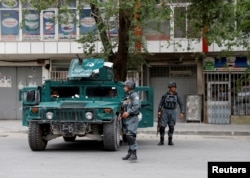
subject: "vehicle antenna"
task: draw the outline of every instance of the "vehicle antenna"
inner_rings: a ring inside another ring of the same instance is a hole
[[[77,53],[76,55],[79,61],[79,65],[82,65],[82,61],[83,61]]]

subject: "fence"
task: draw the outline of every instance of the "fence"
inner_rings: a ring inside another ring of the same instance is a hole
[[[205,88],[205,104],[206,108],[205,108],[208,120],[208,122],[215,123],[229,123],[230,115],[250,115],[250,71],[242,72],[216,72],[204,72]]]
[[[67,73],[69,72],[65,71],[51,71],[50,74],[50,79],[55,81],[60,80],[66,80],[67,78]]]

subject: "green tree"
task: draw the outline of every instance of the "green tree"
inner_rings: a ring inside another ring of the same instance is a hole
[[[197,33],[203,29],[203,35],[208,39],[208,44],[215,43],[220,47],[225,46],[225,52],[229,52],[228,55],[230,55],[233,51],[233,47],[238,46],[242,46],[247,49],[249,49],[249,41],[247,37],[250,31],[250,1],[246,0],[190,0],[191,5],[190,6],[188,14],[188,18],[190,19],[193,30]],[[222,54],[225,55],[225,53]]]
[[[185,28],[185,33],[179,34],[183,38],[188,38],[197,40],[201,40],[201,32],[203,32],[203,37],[207,39],[208,44],[216,43],[220,46],[226,47],[225,51],[232,52],[233,46],[243,46],[249,50],[249,40],[245,37],[249,36],[250,28],[250,0],[78,0],[78,4],[77,8],[78,12],[88,4],[92,11],[91,16],[94,17],[96,24],[96,31],[82,35],[78,41],[83,44],[83,52],[85,56],[101,55],[109,61],[114,63],[114,69],[116,80],[124,80],[126,77],[127,68],[130,67],[136,68],[141,65],[145,54],[148,54],[146,44],[140,34],[142,29],[149,28],[159,31],[159,33],[164,33],[164,31],[174,31]],[[52,0],[28,0],[36,10],[40,11],[48,8],[52,6],[67,14],[69,5],[73,1],[69,0],[60,0],[56,1]],[[119,25],[118,37],[113,37],[107,32],[115,25],[109,22],[112,17]],[[103,45],[102,54],[93,54],[96,48],[95,41],[101,41]],[[169,21],[174,18],[174,29],[164,25],[164,21]],[[173,7],[178,5],[183,6],[189,6],[186,8],[180,8],[175,12]],[[186,18],[188,22],[188,27],[186,27]],[[26,0],[21,1],[28,2]],[[141,49],[137,48],[141,46]]]
[[[141,46],[142,50],[146,52],[147,51],[140,34],[141,32],[140,26],[142,26],[145,19],[149,19],[160,22],[160,19],[165,18],[169,18],[170,14],[170,8],[164,8],[160,11],[156,11],[155,9],[158,2],[154,0],[79,0],[77,8],[79,11],[88,5],[91,7],[91,15],[95,20],[97,29],[93,32],[89,32],[88,34],[82,35],[78,41],[83,44],[83,51],[85,56],[101,55],[109,61],[114,63],[115,78],[118,80],[125,80],[128,66],[133,66],[133,68],[139,68],[143,60],[139,47]],[[57,1],[49,0],[29,0],[28,2],[38,11],[44,10],[50,7],[56,7],[66,14],[67,14],[69,5],[73,1],[67,0],[61,0]],[[111,37],[107,32],[111,29],[113,24],[109,23],[111,18],[116,18],[119,27],[118,30],[118,37]],[[103,45],[102,54],[94,54],[95,48],[95,42],[99,40]],[[22,0],[25,4],[28,0]]]

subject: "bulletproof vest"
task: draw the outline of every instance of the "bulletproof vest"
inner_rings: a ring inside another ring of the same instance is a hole
[[[167,94],[165,98],[164,107],[168,109],[175,109],[177,105],[177,95],[171,95]]]
[[[134,104],[136,104],[132,102],[135,102],[130,99],[133,97],[137,97],[133,95],[135,94],[134,93],[130,93],[130,94],[126,96],[123,100],[123,102],[122,107],[124,112],[128,111],[129,107],[130,107]],[[133,112],[134,116],[135,115],[139,114],[139,110],[140,110],[139,108],[138,113],[137,112]],[[139,104],[140,106],[140,103]]]

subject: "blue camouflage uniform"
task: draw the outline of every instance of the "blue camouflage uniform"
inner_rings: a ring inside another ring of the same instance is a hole
[[[161,138],[165,139],[164,138],[165,132],[165,127],[169,127],[168,135],[171,140],[172,140],[173,135],[174,131],[174,127],[176,122],[176,116],[177,110],[176,112],[177,104],[178,104],[180,108],[180,112],[184,114],[184,110],[183,103],[180,97],[176,91],[173,95],[169,92],[168,92],[164,95],[163,95],[159,104],[159,109],[163,110],[162,111],[161,123],[160,134]]]
[[[123,108],[124,112],[128,112],[129,114],[128,118],[123,119],[123,130],[126,135],[130,151],[131,150],[137,150],[136,135],[139,121],[138,118],[140,107],[140,102],[139,98],[138,93],[131,90],[126,95],[126,96],[123,101]]]

